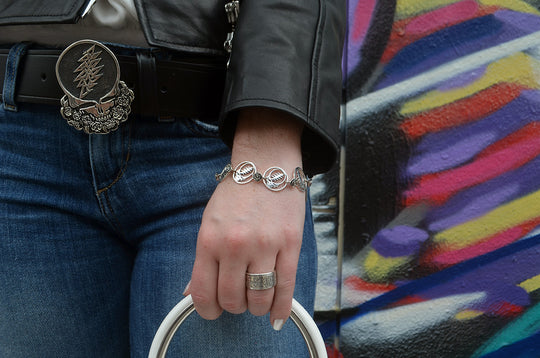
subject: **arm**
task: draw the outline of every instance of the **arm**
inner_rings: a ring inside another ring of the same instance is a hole
[[[255,106],[278,109],[293,116],[304,124],[302,139],[303,162],[306,173],[310,175],[326,171],[334,164],[339,140],[339,120],[342,78],[341,71],[341,59],[346,23],[346,0],[240,0],[240,15],[236,28],[225,88],[224,111],[220,127],[222,136],[227,143],[232,144],[235,133],[236,113],[241,109]]]
[[[232,166],[244,160],[252,161],[262,171],[271,166],[280,166],[290,175],[302,163],[309,175],[324,171],[334,163],[337,147],[340,97],[341,93],[341,53],[345,29],[345,0],[272,0],[250,1],[242,1],[225,88],[224,112],[220,125],[221,136],[232,148]],[[302,237],[305,214],[305,195],[296,189],[288,188],[281,192],[272,192],[259,183],[239,185],[228,178],[218,185],[204,213],[198,240],[196,257],[191,283],[186,293],[191,293],[197,310],[203,318],[216,319],[223,310],[239,314],[247,309],[254,314],[261,315],[270,311],[270,318],[274,328],[279,328],[289,316]],[[268,272],[275,269],[278,277],[277,288],[265,291],[245,291],[245,272],[257,273]]]
[[[261,183],[237,184],[228,176],[216,189],[204,213],[197,244],[197,253],[190,286],[187,293],[191,293],[198,313],[204,318],[215,319],[225,310],[234,313],[240,313],[248,309],[253,315],[263,315],[270,311],[270,320],[276,329],[289,317],[295,283],[296,269],[301,245],[305,211],[305,194],[294,188],[287,188],[280,192],[271,192]],[[260,108],[244,109],[239,115],[231,158],[233,165],[245,160],[253,161],[261,170],[277,165],[292,174],[295,168],[301,166],[300,139],[303,125],[283,112]],[[245,289],[245,272],[258,273],[274,271],[278,274],[278,283],[274,290],[254,291]]]

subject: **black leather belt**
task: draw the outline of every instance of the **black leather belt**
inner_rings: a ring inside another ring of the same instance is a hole
[[[116,55],[120,66],[121,78],[134,92],[135,96],[131,112],[145,115],[165,118],[176,117],[217,118],[220,112],[225,78],[225,64],[215,63],[202,63],[191,61],[155,59],[155,74],[148,72],[141,74],[141,56]],[[16,101],[23,103],[32,103],[60,105],[60,98],[64,95],[57,81],[55,71],[56,63],[61,51],[55,50],[29,49],[22,62],[22,67],[18,77],[16,89]],[[9,50],[0,48],[0,92],[4,80],[6,64]]]

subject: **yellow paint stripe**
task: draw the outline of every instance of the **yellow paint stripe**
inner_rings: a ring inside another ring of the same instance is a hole
[[[396,19],[402,19],[414,16],[432,11],[435,9],[443,7],[460,1],[462,0],[432,0],[428,1],[422,0],[398,0],[396,6]]]
[[[531,278],[519,284],[520,287],[524,288],[527,292],[531,292],[540,289],[540,274],[536,276]]]
[[[455,317],[457,320],[461,320],[463,321],[475,318],[480,316],[484,314],[484,312],[475,310],[465,310],[456,314]]]
[[[365,260],[363,264],[366,276],[367,279],[372,282],[387,282],[389,278],[394,272],[410,262],[410,257],[384,257],[371,248],[369,252],[366,256]]]
[[[540,14],[540,13],[536,8],[529,4],[523,1],[517,0],[477,0],[480,4],[488,6],[496,6],[518,12],[536,14]]]
[[[451,89],[447,91],[433,90],[423,95],[404,104],[401,110],[401,114],[405,116],[439,107],[473,95],[478,92],[490,87],[495,84],[504,82],[520,84],[532,88],[539,88],[538,77],[535,69],[540,67],[540,62],[523,53],[518,53],[499,60],[488,65],[485,74],[475,82],[461,88]]]
[[[453,248],[457,249],[466,247],[488,237],[540,216],[540,190],[528,195],[527,195],[495,209],[481,217],[438,233],[433,238],[434,242],[447,244]]]
[[[399,20],[420,15],[458,2],[463,0],[431,0],[427,1],[423,0],[398,0],[396,6],[396,12],[395,14],[396,20]],[[487,6],[496,6],[502,8],[524,13],[539,14],[540,12],[533,6],[521,0],[477,0],[478,3]]]

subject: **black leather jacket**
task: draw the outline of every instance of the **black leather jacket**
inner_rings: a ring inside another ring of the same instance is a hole
[[[339,115],[341,99],[341,57],[346,25],[346,0],[240,0],[240,15],[236,29],[223,100],[223,114],[220,124],[221,134],[227,143],[231,144],[235,126],[234,113],[243,107],[258,106],[268,107],[286,111],[304,122],[306,128],[303,138],[304,166],[306,171],[312,174],[327,170],[335,161],[339,136]],[[154,0],[134,0],[142,27],[149,44],[193,54],[225,57],[223,42],[230,29],[224,9],[227,0],[198,0],[194,1]],[[76,22],[88,4],[90,0],[0,0],[0,24],[60,22]]]

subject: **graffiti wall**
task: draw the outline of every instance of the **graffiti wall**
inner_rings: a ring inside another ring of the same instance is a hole
[[[346,97],[343,109],[342,125],[344,146],[339,167],[316,180],[312,193],[319,244],[320,270],[315,314],[333,357],[540,357],[540,0],[349,0],[349,30],[344,63]]]

